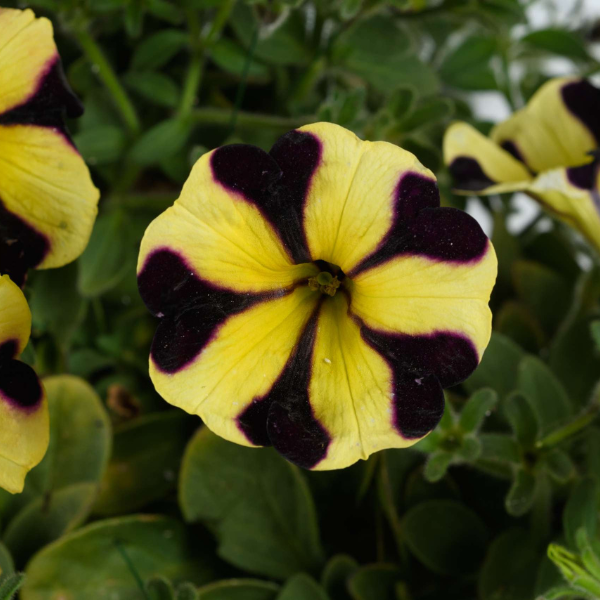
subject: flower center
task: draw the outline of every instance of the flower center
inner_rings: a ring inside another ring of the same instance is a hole
[[[308,279],[308,285],[311,290],[315,291],[319,291],[330,296],[335,296],[336,292],[341,285],[345,277],[341,269],[324,261],[319,260],[314,262],[322,271],[316,276]]]

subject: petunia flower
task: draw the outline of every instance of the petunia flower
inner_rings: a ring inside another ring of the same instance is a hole
[[[41,461],[46,451],[49,440],[49,420],[47,402],[43,388],[32,367],[16,359],[27,345],[31,328],[31,314],[26,300],[21,289],[4,274],[0,279],[0,432],[0,486],[12,493],[22,492],[26,473]]]
[[[458,191],[485,195],[517,191],[527,192],[550,212],[581,232],[596,249],[600,250],[600,198],[599,161],[596,152],[600,144],[600,91],[586,80],[574,78],[558,78],[545,83],[534,95],[526,107],[514,113],[509,119],[493,128],[488,139],[467,123],[457,122],[449,127],[444,140],[444,156]]]
[[[28,268],[49,268],[62,266],[78,257],[87,244],[96,215],[99,193],[92,183],[87,167],[71,141],[64,125],[64,116],[75,117],[82,115],[82,107],[69,88],[63,74],[60,59],[54,42],[51,22],[44,18],[36,19],[31,10],[0,9],[0,273],[9,275],[16,284],[23,285]]]
[[[274,446],[285,458],[307,469],[341,469],[384,448],[411,446],[438,425],[444,406],[443,388],[464,380],[476,367],[490,338],[491,318],[488,302],[498,268],[493,248],[474,218],[454,208],[440,208],[436,179],[412,154],[386,142],[362,142],[351,132],[333,124],[317,123],[285,134],[268,153],[249,145],[229,145],[200,157],[175,204],[149,225],[142,242],[138,268],[139,291],[149,310],[161,320],[151,348],[150,373],[156,389],[168,402],[200,417],[211,430],[230,441],[249,446]]]

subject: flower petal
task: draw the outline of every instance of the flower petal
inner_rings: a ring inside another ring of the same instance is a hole
[[[23,292],[6,274],[0,277],[0,365],[4,359],[12,359],[16,357],[24,350],[30,337],[31,325],[31,313]]]
[[[360,273],[353,279],[351,293],[351,311],[364,325],[363,337],[376,347],[390,346],[403,356],[404,365],[411,368],[423,369],[436,375],[444,388],[464,380],[475,369],[488,343],[491,332],[491,314],[488,303],[497,273],[497,261],[492,244],[486,241],[484,250],[478,258],[468,262],[441,260],[428,256],[403,255]],[[450,232],[449,240],[458,232]]]
[[[53,38],[53,30],[51,22],[45,18],[36,19],[34,13],[30,10],[0,9],[0,123],[33,123],[58,125],[64,108],[70,116],[79,116],[82,112],[82,108],[64,80],[56,47]]]
[[[449,127],[445,134],[443,148],[445,161],[453,178],[455,187],[460,191],[473,191],[487,193],[500,193],[522,188],[524,182],[531,180],[531,175],[525,166],[508,152],[486,137],[469,124],[461,122],[456,122]],[[514,189],[510,184],[517,184]]]
[[[320,259],[337,265],[347,273],[366,255],[374,251],[391,227],[394,218],[410,219],[422,208],[439,206],[439,197],[433,174],[419,163],[414,155],[394,145],[384,142],[362,142],[351,132],[339,126],[328,123],[319,123],[303,127],[299,131],[313,136],[320,144],[320,162],[312,177],[304,211],[304,226],[312,260]]]
[[[592,164],[564,169],[554,169],[541,174],[529,185],[526,191],[544,206],[551,213],[581,232],[596,249],[600,251],[600,177],[598,159]]]
[[[252,146],[234,145],[223,147],[201,157],[194,167],[175,205],[157,218],[149,227],[142,242],[139,263],[141,268],[148,256],[167,241],[171,249],[184,255],[191,268],[210,284],[236,291],[257,293],[285,289],[297,281],[316,273],[313,265],[294,265],[271,219],[270,209],[269,200],[268,187],[282,175],[278,166],[268,154]]]
[[[24,363],[16,360],[8,360],[0,362],[0,429],[2,433],[0,440],[0,486],[12,493],[22,492],[26,473],[42,460],[49,443],[49,420],[47,402],[43,388],[32,368]]]
[[[222,437],[246,445],[262,445],[266,442],[266,412],[261,399],[267,395],[282,371],[301,331],[320,297],[305,286],[273,294],[239,294],[211,286],[195,274],[180,256],[164,248],[150,256],[139,276],[141,292],[150,309],[162,318],[151,351],[150,373],[157,391],[170,403],[202,417],[206,425]],[[171,312],[161,313],[161,306],[169,307]]]
[[[598,108],[600,104],[600,91],[585,80],[570,78],[558,78],[545,83],[532,97],[527,106],[493,129],[491,136],[494,141],[521,159],[535,172],[540,172],[558,167],[568,167],[581,165],[591,161],[588,152],[600,146],[600,118]]]
[[[321,305],[318,315],[306,329],[299,344],[300,351],[296,357],[296,367],[289,370],[296,375],[287,380],[269,409],[268,434],[275,448],[289,460],[303,467],[321,470],[344,468],[384,448],[410,446],[436,426],[443,412],[443,391],[438,381],[432,374],[405,370],[402,361],[392,356],[382,356],[362,338],[359,325],[348,317],[348,301],[345,294],[337,294],[334,298],[325,300]]]
[[[92,183],[88,170],[83,160],[68,140],[59,132],[51,128],[28,125],[0,126],[0,203],[3,222],[0,231],[4,245],[19,241],[27,254],[27,261],[22,255],[10,257],[8,272],[13,268],[19,269],[22,262],[33,261],[28,267],[48,268],[62,266],[78,257],[87,244],[96,215],[99,193]],[[3,259],[0,259],[0,271],[2,266]]]

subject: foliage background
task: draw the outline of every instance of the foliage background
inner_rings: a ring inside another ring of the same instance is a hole
[[[600,378],[600,269],[596,257],[571,230],[534,211],[515,219],[524,201],[506,196],[467,202],[490,231],[501,263],[493,298],[494,334],[481,366],[466,383],[449,391],[447,414],[437,430],[414,449],[384,451],[342,472],[302,473],[269,450],[250,450],[229,444],[201,428],[198,419],[170,408],[154,391],[147,374],[147,357],[155,325],[137,294],[135,268],[139,243],[148,223],[174,201],[195,160],[208,149],[238,140],[268,149],[282,132],[315,120],[335,121],[365,138],[390,140],[415,153],[438,177],[444,204],[465,207],[465,199],[452,194],[440,153],[443,131],[453,118],[465,119],[486,133],[492,125],[477,115],[501,118],[498,107],[519,108],[557,68],[568,74],[593,75],[599,68],[600,24],[581,2],[498,0],[258,0],[40,0],[26,4],[52,19],[68,79],[86,107],[85,116],[69,126],[102,194],[100,214],[88,249],[76,263],[59,270],[31,273],[26,290],[34,317],[34,336],[24,356],[46,379],[52,422],[51,446],[45,460],[28,477],[23,495],[0,494],[0,567],[26,571],[23,599],[85,599],[336,600],[531,599],[558,585],[561,590],[545,597],[590,597],[567,586],[546,553],[554,541],[593,560],[600,498],[600,431],[594,421],[600,402],[595,386]],[[530,19],[541,14],[550,25],[540,29]]]

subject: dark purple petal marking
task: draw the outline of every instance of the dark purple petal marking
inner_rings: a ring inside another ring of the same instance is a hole
[[[83,106],[72,91],[65,77],[58,54],[50,60],[37,88],[31,96],[24,102],[0,115],[0,125],[28,124],[56,128],[67,134],[64,124],[64,117],[76,118],[83,114]]]
[[[272,444],[267,431],[267,421],[272,401],[269,393],[266,396],[254,398],[250,404],[237,418],[237,423],[239,428],[245,436],[253,445],[260,446],[271,446]]]
[[[16,408],[27,411],[35,410],[39,405],[43,397],[43,393],[41,385],[35,372],[29,365],[17,360],[8,360],[0,364],[0,398]]]
[[[356,319],[361,328],[361,334],[364,340],[388,362],[394,373],[431,373],[436,376],[443,388],[455,385],[463,381],[475,370],[479,362],[479,356],[472,342],[466,337],[455,332],[439,331],[429,334],[416,335],[398,334],[378,331],[368,327],[358,319]]]
[[[419,375],[408,373],[403,373],[394,378],[394,412],[393,423],[398,432],[406,439],[419,439],[434,429],[442,418],[444,410],[444,394],[439,381],[434,375],[428,374]]]
[[[33,268],[40,264],[50,249],[50,243],[46,236],[40,233],[18,216],[8,211],[0,200],[0,274],[8,274],[14,283],[22,287],[25,281],[28,269]]]
[[[597,188],[598,171],[600,167],[600,159],[597,158],[592,162],[583,166],[567,168],[566,173],[568,181],[574,186],[584,190],[590,191]]]
[[[440,208],[425,208],[413,219],[407,222],[396,221],[379,248],[353,269],[349,276],[354,276],[363,271],[379,265],[393,258],[404,255],[413,255],[424,256],[431,259],[463,263],[480,260],[487,251],[488,239],[475,219],[463,211],[453,208],[444,207]]]
[[[291,232],[286,237],[284,234],[284,241],[296,263],[310,262],[311,258],[308,249],[303,224],[303,215],[305,203],[313,177],[321,162],[322,152],[322,145],[319,139],[311,133],[293,130],[281,137],[270,150],[270,154],[282,170],[282,177],[272,189],[274,207],[276,211],[280,213],[278,224],[280,230]]]
[[[266,429],[269,440],[277,451],[292,463],[307,469],[313,468],[326,457],[331,438],[329,434],[314,416],[310,403],[309,390],[312,368],[312,358],[315,340],[319,309],[317,308],[302,333],[295,349],[281,375],[266,398],[261,402],[268,402],[269,408]],[[248,436],[247,427],[250,423],[243,412],[240,417],[242,429]],[[258,427],[256,435],[263,435]]]
[[[239,293],[217,287],[201,279],[179,254],[167,248],[160,248],[153,252],[147,259],[138,276],[138,286],[141,297],[150,311],[161,320],[152,344],[151,355],[156,366],[163,372],[174,373],[183,368],[193,361],[214,336],[219,327],[231,316],[247,309],[260,302],[285,295],[289,290],[261,294]]]
[[[293,131],[279,139],[269,154],[254,146],[237,144],[221,147],[212,154],[211,165],[215,180],[226,188],[243,196],[245,200],[256,205],[264,216],[276,230],[283,244],[296,264],[310,261],[303,226],[303,207],[313,174],[320,160],[320,144],[314,135]]]
[[[9,340],[5,341],[0,344],[0,364],[15,358],[18,352],[18,341],[14,339]]]
[[[401,176],[395,191],[394,204],[394,213],[392,225],[377,249],[352,270],[351,275],[355,275],[359,272],[382,263],[398,253],[398,239],[405,234],[408,222],[415,218],[425,208],[437,208],[440,204],[439,192],[436,181],[416,173],[408,172]]]
[[[474,191],[480,191],[497,183],[487,176],[476,159],[469,157],[459,156],[452,161],[448,168],[454,183],[454,187],[461,190]]]
[[[561,91],[563,100],[567,108],[590,132],[598,144],[600,144],[600,111],[598,107],[600,106],[600,90],[595,87],[586,80],[580,80],[564,85]]]

